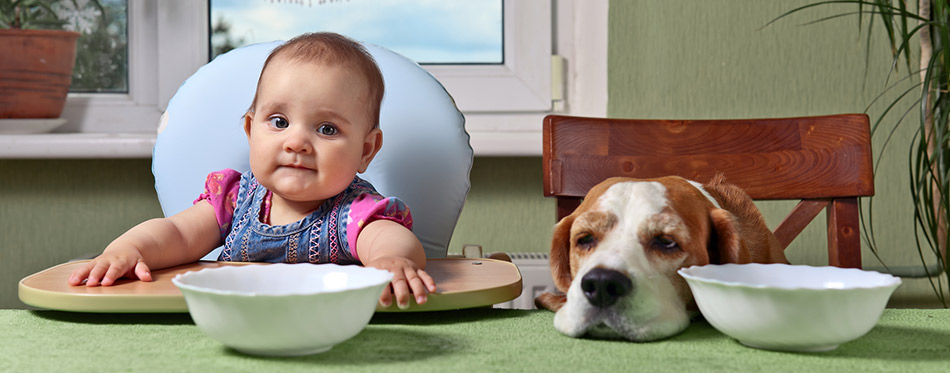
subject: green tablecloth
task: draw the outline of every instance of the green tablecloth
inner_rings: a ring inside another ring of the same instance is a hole
[[[833,351],[820,353],[789,353],[758,350],[744,347],[701,321],[695,322],[683,333],[666,341],[647,343],[569,338],[556,332],[552,326],[553,314],[546,311],[499,310],[487,308],[444,312],[376,315],[369,326],[357,336],[322,354],[293,358],[265,358],[243,355],[227,348],[202,334],[186,314],[89,314],[48,311],[0,310],[0,372],[157,371],[222,372],[257,371],[382,371],[386,372],[525,371],[539,372],[632,371],[759,371],[844,372],[899,371],[903,372],[950,371],[950,310],[889,309],[870,333]]]

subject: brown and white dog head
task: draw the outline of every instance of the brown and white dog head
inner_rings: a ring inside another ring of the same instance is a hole
[[[586,334],[597,337],[623,338],[635,341],[649,341],[671,336],[685,329],[696,310],[690,290],[684,279],[677,274],[678,268],[715,263],[787,263],[781,246],[748,196],[739,188],[724,182],[722,176],[718,176],[705,186],[679,177],[648,179],[610,178],[591,189],[580,206],[555,226],[550,256],[551,268],[555,284],[563,294],[544,293],[536,299],[537,306],[557,312],[554,319],[555,328],[568,336],[579,337]]]

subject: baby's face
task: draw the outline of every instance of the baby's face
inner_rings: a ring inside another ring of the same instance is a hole
[[[293,201],[322,201],[343,191],[350,183],[356,174],[365,170],[381,143],[381,133],[373,127],[367,108],[368,89],[361,76],[343,68],[318,64],[287,61],[276,59],[271,61],[261,77],[255,108],[245,119],[245,129],[249,137],[251,169],[261,184],[282,198]]]

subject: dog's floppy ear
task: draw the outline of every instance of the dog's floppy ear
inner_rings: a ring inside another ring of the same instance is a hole
[[[557,312],[566,302],[566,293],[572,281],[572,272],[570,266],[570,230],[575,218],[573,213],[563,219],[555,225],[549,258],[550,267],[553,281],[561,294],[550,293],[546,292],[541,294],[535,298],[535,305],[540,309],[546,309]]]
[[[550,266],[553,280],[557,288],[561,291],[566,293],[572,282],[572,272],[570,266],[570,230],[575,218],[573,213],[557,223],[554,229],[549,259]]]
[[[704,185],[705,190],[717,200],[721,206],[721,211],[711,210],[710,215],[714,232],[717,247],[715,251],[710,247],[711,262],[716,254],[722,253],[718,260],[721,264],[730,262],[741,263],[754,262],[769,263],[788,263],[784,255],[784,248],[769,229],[762,215],[749,196],[741,188],[726,182],[723,174],[717,174],[710,182]]]
[[[709,212],[712,231],[708,248],[709,252],[709,259],[712,264],[731,263],[749,263],[751,260],[751,255],[745,241],[742,238],[738,231],[736,219],[729,211],[722,209],[713,209]]]
[[[562,293],[558,294],[546,292],[541,294],[535,298],[535,306],[539,309],[545,309],[556,312],[566,303],[567,295]]]

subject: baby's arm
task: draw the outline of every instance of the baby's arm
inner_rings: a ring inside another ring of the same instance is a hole
[[[436,288],[434,281],[424,270],[426,262],[425,253],[420,242],[412,232],[401,224],[388,220],[374,220],[362,229],[357,240],[357,252],[362,262],[366,266],[388,270],[394,274],[390,287],[385,290],[380,298],[380,302],[385,308],[390,305],[394,296],[400,309],[408,308],[410,293],[414,294],[417,304],[424,304],[427,299],[427,292],[434,292]]]
[[[67,282],[72,285],[81,285],[85,279],[87,286],[110,286],[118,279],[123,277],[134,278],[144,281],[152,281],[150,269],[159,269],[196,261],[206,254],[220,243],[220,235],[213,207],[204,200],[177,214],[167,218],[152,219],[135,226],[108,245],[102,254],[72,273]]]

